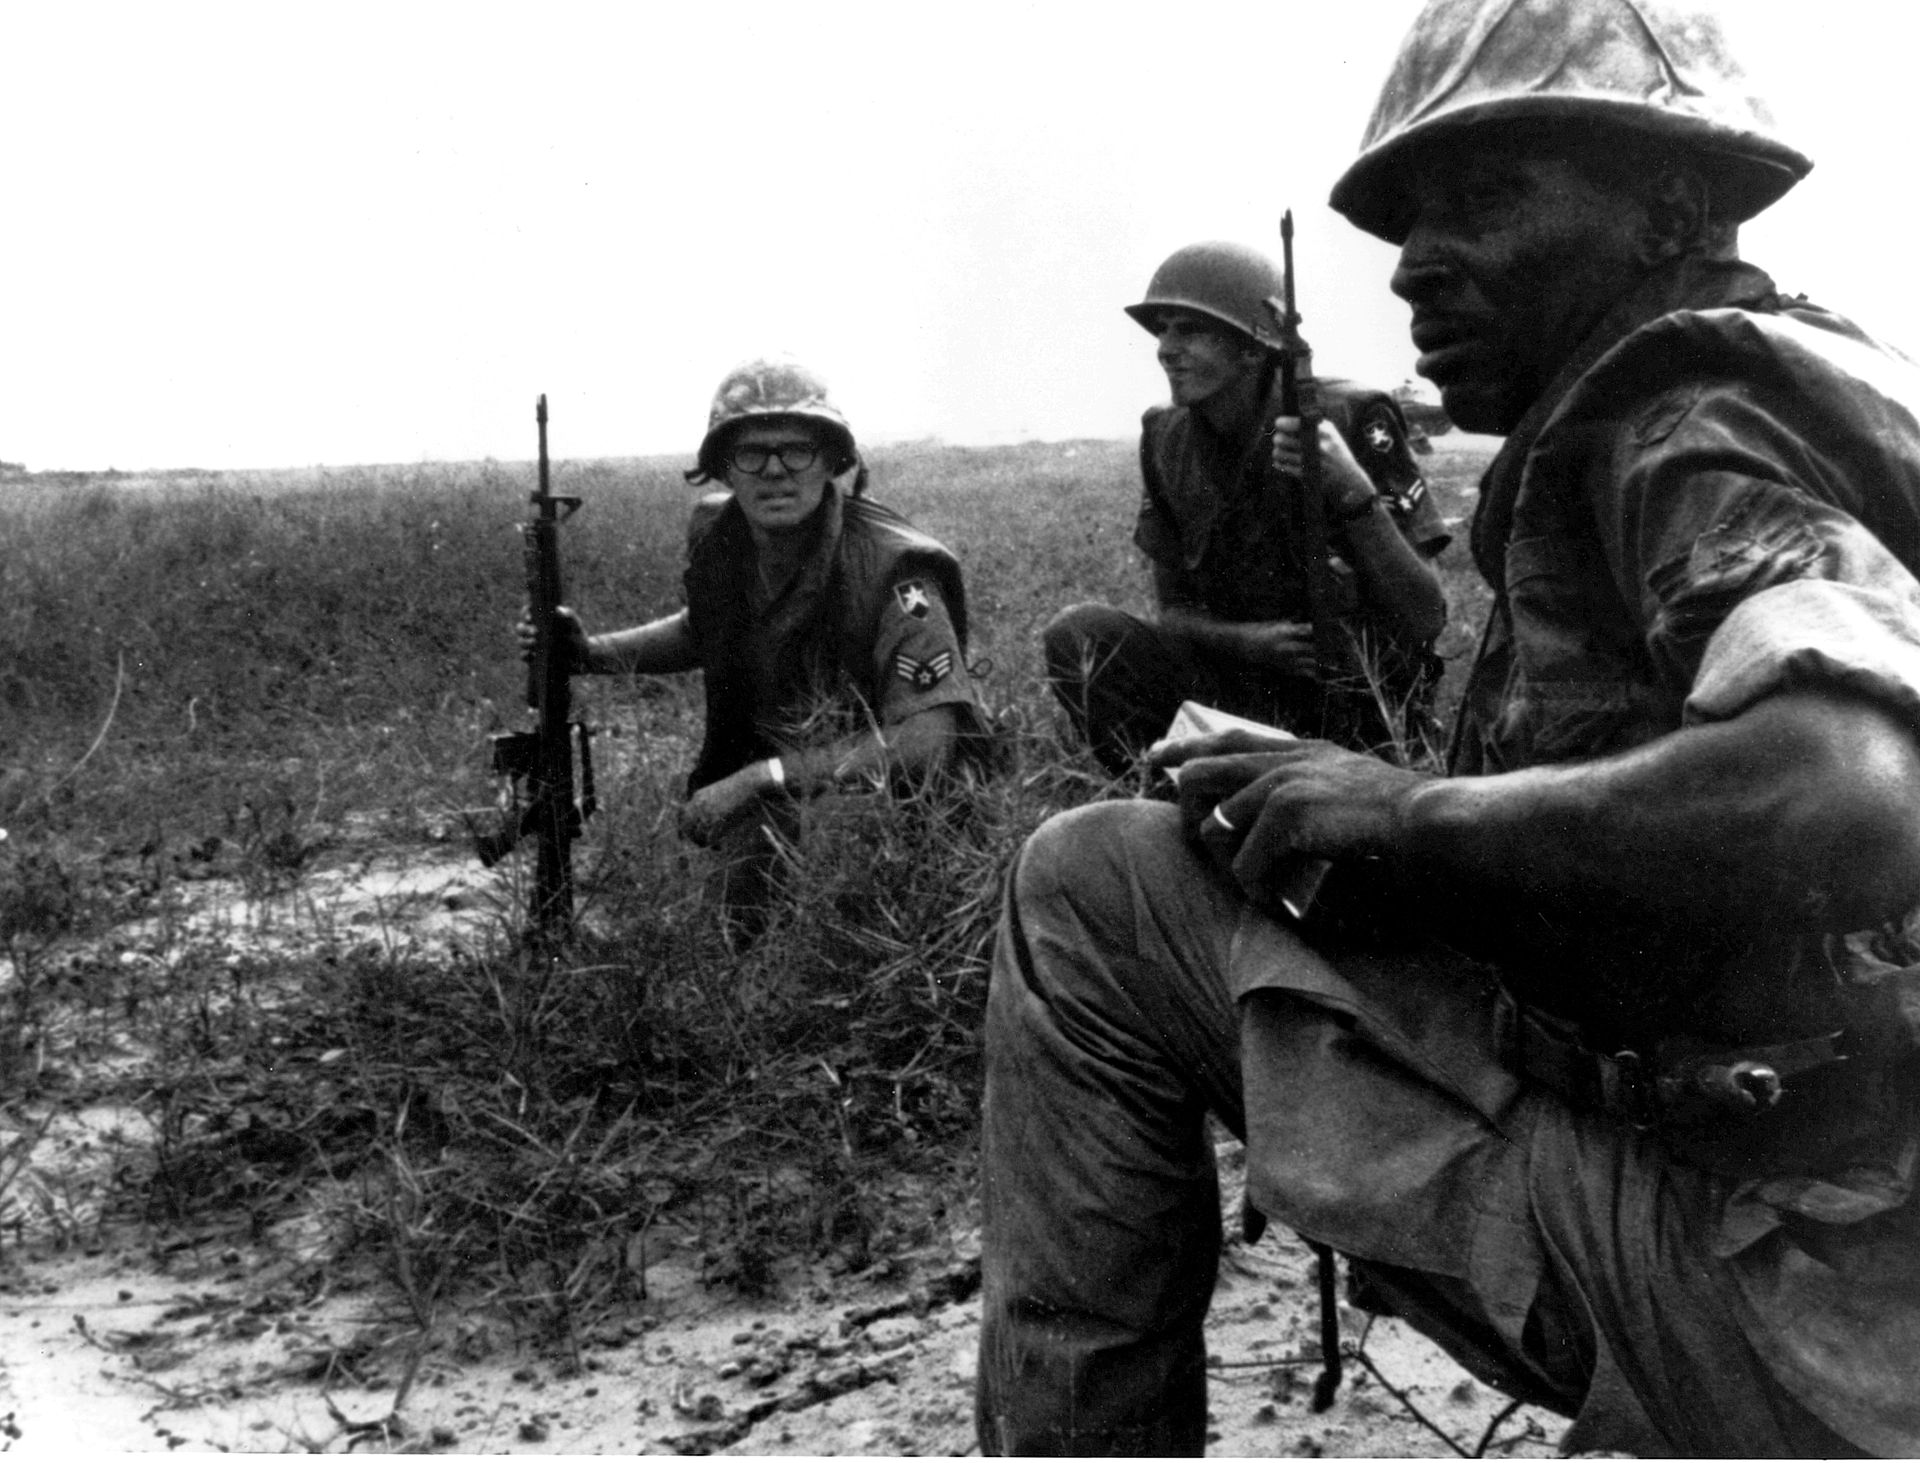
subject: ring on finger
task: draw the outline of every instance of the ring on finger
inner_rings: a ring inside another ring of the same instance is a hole
[[[1221,805],[1215,805],[1210,815],[1210,821],[1214,822],[1223,830],[1229,834],[1234,834],[1238,832],[1236,826],[1225,816]]]

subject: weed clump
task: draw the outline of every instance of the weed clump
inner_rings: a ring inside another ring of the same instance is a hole
[[[341,929],[298,948],[260,949],[181,914],[208,879],[230,880],[253,918],[300,907],[317,869],[376,838],[425,852],[485,797],[486,734],[521,720],[522,669],[511,648],[525,474],[493,465],[264,479],[19,488],[0,509],[0,667],[0,1000],[10,1034],[0,1056],[0,1241],[32,1232],[81,1243],[111,1221],[269,1237],[297,1228],[300,1263],[320,1273],[359,1261],[378,1267],[424,1332],[455,1303],[574,1348],[619,1307],[641,1304],[668,1243],[698,1252],[706,1282],[755,1292],[792,1277],[854,1272],[965,1225],[981,1077],[979,1030],[1002,874],[1024,837],[1054,810],[1129,792],[1063,744],[1033,646],[1059,605],[1088,597],[1145,610],[1148,584],[1128,535],[1138,488],[1128,443],[981,450],[910,446],[875,453],[876,494],[955,547],[967,566],[976,675],[1008,736],[1002,775],[904,798],[859,794],[800,811],[763,932],[747,949],[730,946],[704,890],[709,856],[678,839],[673,819],[699,718],[696,681],[582,681],[581,712],[599,728],[601,813],[578,848],[579,938],[552,959],[521,943],[520,861],[501,866],[493,927],[439,954]],[[561,485],[588,501],[564,546],[573,602],[593,624],[636,623],[674,608],[687,499],[671,463],[563,468]],[[116,1124],[56,1176],[45,1157],[70,1113],[114,1112]]]

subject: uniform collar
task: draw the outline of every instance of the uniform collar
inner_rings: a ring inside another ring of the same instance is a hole
[[[1724,261],[1687,257],[1653,272],[1606,314],[1521,419],[1487,469],[1471,531],[1472,555],[1496,593],[1501,592],[1505,549],[1511,530],[1514,505],[1524,468],[1537,439],[1573,389],[1603,357],[1639,329],[1675,311],[1734,307],[1763,308],[1777,298],[1776,286],[1765,272],[1742,261]]]

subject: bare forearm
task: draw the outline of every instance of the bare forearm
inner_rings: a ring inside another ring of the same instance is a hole
[[[1381,609],[1405,641],[1428,645],[1446,627],[1447,607],[1439,576],[1431,561],[1422,556],[1398,529],[1382,501],[1376,498],[1372,511],[1344,526],[1366,600]]]
[[[802,797],[893,773],[917,776],[933,772],[949,757],[960,732],[957,708],[943,704],[918,713],[892,726],[852,736],[830,744],[783,755],[781,761],[788,791]]]
[[[588,637],[585,671],[596,674],[665,674],[695,669],[698,665],[697,651],[685,610],[644,625]]]
[[[1402,858],[1491,896],[1509,892],[1562,907],[1656,910],[1732,931],[1766,928],[1841,931],[1865,928],[1904,911],[1920,896],[1920,831],[1910,811],[1920,797],[1920,747],[1909,730],[1874,705],[1803,693],[1772,698],[1728,722],[1689,728],[1623,755],[1572,766],[1422,783],[1403,798],[1393,837]]]
[[[1257,658],[1256,632],[1261,626],[1260,622],[1235,622],[1223,620],[1206,611],[1188,606],[1162,604],[1157,617],[1161,627],[1179,636],[1195,649],[1211,655],[1250,661]]]

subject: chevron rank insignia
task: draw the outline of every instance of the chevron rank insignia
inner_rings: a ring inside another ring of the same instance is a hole
[[[918,580],[909,580],[894,585],[894,593],[902,611],[913,618],[924,619],[930,614],[931,603],[925,586]]]
[[[943,650],[926,659],[920,659],[904,652],[897,653],[894,664],[896,675],[919,691],[929,690],[938,685],[951,672],[953,659],[950,651]]]

